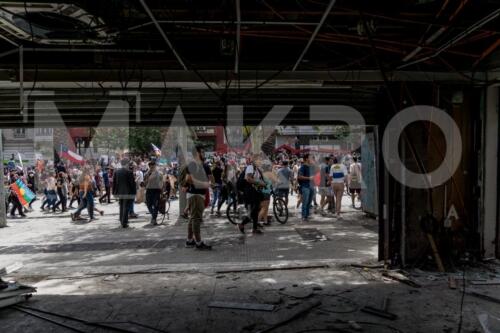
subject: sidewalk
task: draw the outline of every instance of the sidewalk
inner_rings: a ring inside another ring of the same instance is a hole
[[[3,240],[0,249],[0,267],[22,261],[25,265],[19,272],[25,274],[53,274],[64,269],[65,274],[82,271],[122,271],[124,267],[139,266],[145,269],[154,269],[158,266],[187,265],[201,269],[218,264],[232,265],[267,264],[300,261],[319,261],[356,262],[376,259],[378,246],[377,221],[367,217],[357,210],[347,209],[341,220],[316,214],[310,223],[302,224],[295,209],[291,209],[292,215],[286,225],[275,223],[265,228],[264,235],[252,236],[249,230],[243,235],[223,217],[218,218],[207,214],[202,229],[202,237],[215,247],[212,252],[201,252],[184,248],[186,233],[186,222],[177,222],[178,211],[177,202],[173,201],[169,218],[164,225],[151,228],[145,205],[135,205],[140,218],[131,221],[131,229],[122,229],[119,224],[117,204],[98,206],[106,212],[98,221],[87,223],[72,222],[68,214],[41,213],[38,208],[25,219],[9,219],[7,228],[0,229]]]

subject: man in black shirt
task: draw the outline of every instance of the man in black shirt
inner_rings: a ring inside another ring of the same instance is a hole
[[[186,247],[195,247],[199,250],[211,250],[212,247],[202,242],[201,235],[201,226],[205,204],[205,198],[210,184],[209,177],[213,179],[211,171],[208,165],[204,164],[204,150],[200,147],[195,147],[193,150],[193,160],[188,165],[186,171],[187,197],[189,210],[188,237],[187,235]]]
[[[221,198],[221,193],[223,184],[222,177],[224,169],[223,169],[221,161],[217,161],[214,168],[213,167],[212,174],[214,179],[213,196],[211,206],[211,214],[214,214],[214,209],[217,203],[220,202]],[[220,209],[218,209],[217,214],[220,215]]]

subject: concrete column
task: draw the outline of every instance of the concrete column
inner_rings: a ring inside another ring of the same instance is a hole
[[[486,104],[484,122],[484,165],[483,188],[483,224],[484,228],[483,233],[483,239],[484,257],[491,257],[499,253],[495,249],[500,249],[498,242],[498,202],[497,192],[498,188],[498,172],[499,116],[499,87],[488,87],[486,95]]]
[[[0,228],[3,227],[7,227],[5,200],[4,178],[3,157],[3,143],[2,130],[0,130]]]
[[[179,164],[181,168],[184,166],[187,161],[188,147],[188,141],[189,129],[185,127],[182,126],[178,128],[178,135],[180,150],[182,157],[183,155],[182,162],[180,159]],[[187,202],[186,193],[179,191],[179,215],[183,215],[182,214],[184,210],[187,205]]]

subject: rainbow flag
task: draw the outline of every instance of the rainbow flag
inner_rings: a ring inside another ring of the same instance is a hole
[[[20,202],[23,206],[27,207],[35,197],[35,195],[27,186],[22,180],[18,179],[16,182],[10,185],[11,190],[16,194]]]

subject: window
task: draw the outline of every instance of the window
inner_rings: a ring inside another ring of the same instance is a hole
[[[14,129],[14,138],[25,138],[26,134],[25,129],[23,128],[17,128],[19,129]]]

